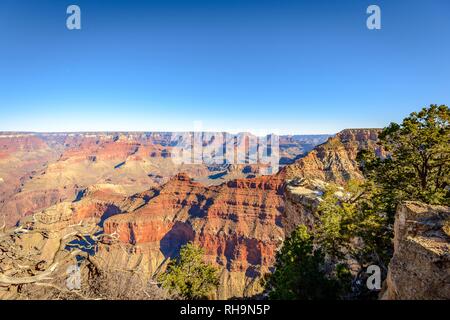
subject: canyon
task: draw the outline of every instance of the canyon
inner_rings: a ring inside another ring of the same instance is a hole
[[[276,174],[266,175],[260,173],[258,165],[226,164],[210,166],[204,164],[174,165],[169,156],[173,146],[169,134],[85,134],[38,136],[25,134],[3,140],[3,157],[0,162],[5,167],[6,159],[16,159],[17,171],[2,170],[2,177],[11,181],[2,191],[2,213],[6,216],[4,227],[0,231],[0,299],[49,298],[49,291],[63,292],[67,268],[74,264],[80,265],[83,285],[90,288],[98,272],[109,274],[120,272],[120,279],[136,276],[146,283],[154,283],[156,276],[165,269],[170,259],[176,257],[182,245],[192,242],[205,249],[205,259],[220,269],[220,285],[211,298],[220,299],[257,297],[263,293],[261,279],[273,269],[276,254],[286,236],[299,224],[312,225],[314,211],[328,183],[342,184],[351,179],[363,179],[356,160],[357,151],[370,148],[380,156],[386,155],[377,143],[379,129],[347,129],[331,137],[280,136],[280,169]],[[403,267],[398,261],[413,263],[410,257],[402,257],[400,251],[393,260],[385,296],[391,299],[408,296],[400,294],[397,283],[406,283],[396,270]],[[52,279],[51,286],[42,284],[41,279]],[[18,160],[24,154],[31,154],[22,162]],[[84,294],[73,298],[93,298]],[[13,285],[24,282],[26,287]],[[441,276],[446,277],[446,266]]]
[[[280,162],[289,163],[275,175],[261,175],[249,165],[227,165],[211,168],[202,164],[176,166],[170,160],[171,143],[169,134],[135,135],[131,134],[111,135],[74,134],[45,136],[40,139],[33,135],[37,149],[41,148],[49,152],[53,151],[51,159],[22,182],[18,187],[20,191],[3,201],[2,212],[6,214],[8,224],[20,217],[19,226],[29,225],[40,230],[40,224],[45,223],[46,228],[66,229],[68,225],[87,224],[104,236],[94,243],[92,254],[102,270],[120,269],[138,272],[147,280],[165,268],[169,259],[176,256],[181,246],[191,241],[204,248],[207,260],[221,269],[221,282],[214,298],[250,297],[260,293],[262,289],[260,279],[273,265],[276,252],[286,236],[286,231],[295,226],[298,212],[291,210],[286,212],[285,190],[289,182],[290,166],[305,168],[311,162],[310,158],[321,159],[323,166],[328,164],[332,171],[342,176],[357,169],[353,158],[357,149],[366,145],[366,139],[375,137],[369,133],[356,135],[345,131],[327,140],[326,145],[336,140],[342,141],[342,148],[332,154],[311,152],[305,156],[307,150],[329,137],[321,136],[306,137],[296,136],[280,136]],[[7,152],[20,143],[3,144]],[[220,182],[214,181],[215,171],[222,172]],[[335,157],[348,159],[342,163],[335,163]],[[29,139],[26,134],[14,139]],[[30,163],[25,167],[31,170],[34,164]]]
[[[81,195],[86,188],[99,184],[119,185],[129,196],[166,183],[175,174],[183,172],[207,185],[221,183],[231,179],[257,176],[264,165],[256,163],[201,163],[186,164],[173,161],[171,153],[177,144],[180,133],[163,132],[147,133],[20,133],[0,133],[0,216],[8,226],[12,226],[23,217],[63,201],[72,201]],[[310,151],[315,145],[323,142],[328,138],[327,134],[317,136],[280,136],[280,159],[285,163],[293,162],[295,158]],[[254,135],[246,134],[228,135],[237,148],[245,143],[244,137],[248,139],[255,139]],[[209,137],[218,133],[204,133],[203,145],[213,150],[223,147]]]

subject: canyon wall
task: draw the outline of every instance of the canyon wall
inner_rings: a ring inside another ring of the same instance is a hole
[[[266,273],[270,271],[275,261],[275,256],[285,237],[299,224],[311,224],[313,220],[313,213],[327,184],[322,178],[342,183],[348,179],[361,176],[355,160],[358,151],[366,147],[376,148],[376,135],[378,130],[364,130],[345,130],[312,151],[314,159],[324,165],[314,167],[314,172],[321,172],[318,176],[304,173],[313,171],[308,169],[310,154],[287,166],[276,175],[253,178],[231,180],[216,186],[206,186],[195,181],[185,174],[178,174],[158,190],[156,195],[136,211],[114,216],[105,221],[105,232],[109,234],[118,234],[119,243],[108,243],[99,245],[99,254],[109,267],[119,265],[131,269],[140,269],[149,276],[163,269],[168,259],[176,256],[181,245],[191,241],[204,248],[208,260],[221,269],[221,284],[216,294],[216,298],[249,297],[261,293],[260,279]],[[329,166],[335,178],[331,179],[326,173],[331,171],[324,164]],[[339,160],[339,156],[344,156],[346,160]],[[316,150],[330,150],[325,153]],[[334,150],[335,145],[339,146],[338,150]],[[298,166],[303,170],[297,171]]]
[[[152,261],[142,268],[148,276],[153,275],[167,259],[176,257],[181,246],[191,241],[204,248],[207,260],[221,268],[221,284],[216,294],[218,298],[252,296],[260,291],[259,278],[267,272],[274,262],[275,253],[284,238],[281,220],[284,209],[283,194],[283,180],[277,177],[265,177],[234,180],[219,186],[207,187],[193,181],[186,174],[178,174],[159,190],[157,194],[142,207],[133,212],[114,216],[105,221],[105,234],[118,234],[120,244],[106,244],[101,246],[99,255],[110,256],[104,259],[111,265],[128,267],[134,256],[141,256],[140,261]],[[111,259],[114,255],[110,251],[120,251],[119,247],[132,248],[132,257],[124,255],[119,259]],[[140,264],[132,268],[141,268]]]

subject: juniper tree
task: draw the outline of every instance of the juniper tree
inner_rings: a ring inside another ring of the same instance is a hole
[[[207,299],[210,294],[218,287],[219,283],[218,269],[204,261],[204,250],[191,242],[181,248],[178,259],[171,259],[168,264],[166,271],[159,276],[159,280],[166,289],[177,293],[186,299],[192,300],[203,299]]]

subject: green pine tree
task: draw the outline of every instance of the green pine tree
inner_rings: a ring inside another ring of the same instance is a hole
[[[300,225],[285,241],[282,248],[277,254],[275,268],[274,272],[265,278],[265,285],[268,292],[269,299],[282,300],[298,300],[337,299],[339,290],[337,281],[327,277],[324,268],[324,256],[320,249],[314,249],[314,237],[309,233],[304,225]]]
[[[386,152],[387,157],[380,157],[372,151],[366,150],[360,152],[357,157],[366,180],[363,184],[351,180],[343,189],[331,185],[324,195],[316,213],[317,219],[311,235],[304,226],[299,226],[285,242],[276,259],[275,271],[267,277],[266,286],[270,298],[277,299],[368,298],[377,298],[376,292],[369,292],[365,286],[364,271],[368,265],[375,264],[381,267],[386,274],[386,267],[392,253],[392,233],[395,211],[398,204],[405,200],[415,200],[427,203],[450,205],[450,110],[446,105],[433,105],[418,112],[411,113],[401,124],[392,123],[379,134],[380,144]],[[354,271],[352,276],[349,272],[350,262]],[[354,261],[360,266],[355,268]]]
[[[207,299],[218,286],[219,282],[218,269],[204,261],[204,250],[191,242],[181,248],[178,259],[171,259],[165,272],[159,276],[159,280],[165,288],[172,292],[175,292],[184,298],[190,300]]]
[[[428,108],[424,108],[418,112],[411,113],[409,117],[405,118],[401,124],[393,123],[383,130],[379,137],[381,146],[388,152],[388,157],[384,159],[375,156],[372,151],[361,151],[358,157],[362,164],[362,168],[366,176],[379,186],[386,203],[386,209],[392,216],[399,201],[410,200],[416,200],[431,204],[441,204],[450,205],[450,109],[444,105],[432,105]]]

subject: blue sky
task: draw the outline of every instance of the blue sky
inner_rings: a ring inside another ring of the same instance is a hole
[[[249,131],[257,133],[333,133],[348,127],[381,127],[431,103],[450,104],[450,0],[350,0],[346,1],[190,0],[127,1],[61,0],[1,0],[0,7],[0,130],[51,131],[101,131],[105,130],[176,131],[199,129],[214,131]],[[377,3],[382,9],[382,30],[373,31],[366,29],[366,7]],[[66,7],[71,4],[79,5],[82,12],[82,30],[70,31],[66,28]]]

